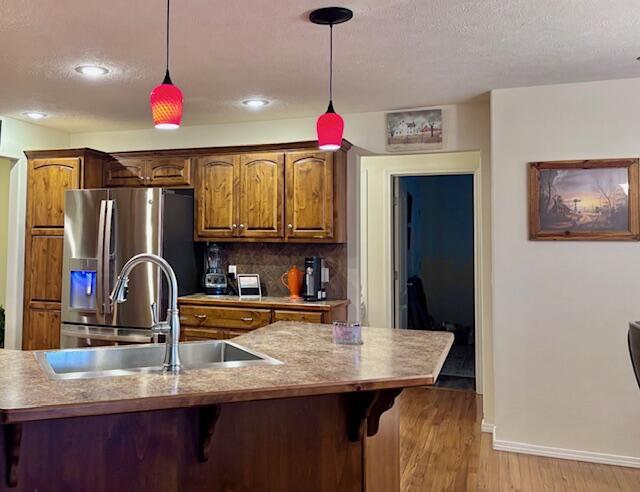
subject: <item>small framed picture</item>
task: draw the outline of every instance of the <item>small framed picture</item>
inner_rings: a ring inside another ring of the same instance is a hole
[[[388,151],[413,151],[439,149],[443,147],[443,118],[442,109],[426,109],[422,110],[403,111],[386,113],[386,147]]]
[[[606,159],[598,160],[540,162],[529,163],[529,236],[531,240],[640,240],[639,189],[639,159]]]
[[[239,296],[242,298],[260,298],[261,296],[260,278],[258,274],[238,274],[237,279]]]

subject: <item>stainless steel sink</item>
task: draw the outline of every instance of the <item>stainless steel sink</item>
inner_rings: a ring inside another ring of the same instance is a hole
[[[69,379],[90,378],[148,373],[161,373],[165,349],[165,344],[138,345],[72,349],[36,352],[36,357],[49,379]],[[224,368],[281,364],[281,362],[263,354],[255,352],[229,341],[205,341],[199,342],[180,343],[179,351],[184,369],[205,368]]]

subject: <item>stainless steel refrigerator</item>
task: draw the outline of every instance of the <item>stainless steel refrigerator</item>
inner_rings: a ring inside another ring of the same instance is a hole
[[[167,306],[167,289],[159,270],[152,264],[139,265],[130,276],[127,301],[120,304],[110,303],[109,296],[117,276],[125,262],[138,253],[152,253],[164,257],[176,272],[180,296],[198,291],[199,276],[193,233],[193,194],[158,188],[138,189],[116,189],[72,190],[65,193],[65,205],[61,344],[62,348],[133,343],[148,343],[154,341],[151,331],[153,309],[157,312],[159,319],[164,319]]]

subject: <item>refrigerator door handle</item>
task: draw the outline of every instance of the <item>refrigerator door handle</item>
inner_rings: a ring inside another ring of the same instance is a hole
[[[104,231],[104,241],[102,245],[103,264],[101,272],[103,282],[104,304],[104,314],[111,314],[113,304],[110,299],[111,287],[111,264],[112,258],[111,247],[113,232],[114,206],[114,200],[106,200],[105,222]]]
[[[97,257],[97,263],[96,302],[98,311],[100,314],[104,314],[105,302],[105,297],[110,294],[104,292],[104,282],[103,278],[105,270],[104,265],[105,225],[107,200],[101,200],[99,218],[98,238]]]

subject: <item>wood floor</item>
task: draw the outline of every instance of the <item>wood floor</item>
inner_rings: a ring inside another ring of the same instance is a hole
[[[636,469],[578,462],[496,451],[491,448],[491,434],[480,432],[481,412],[481,398],[473,393],[450,390],[417,388],[404,391],[399,399],[401,418],[401,491],[406,492],[484,491],[498,492],[507,491],[572,491],[581,492],[640,491],[640,469]]]

